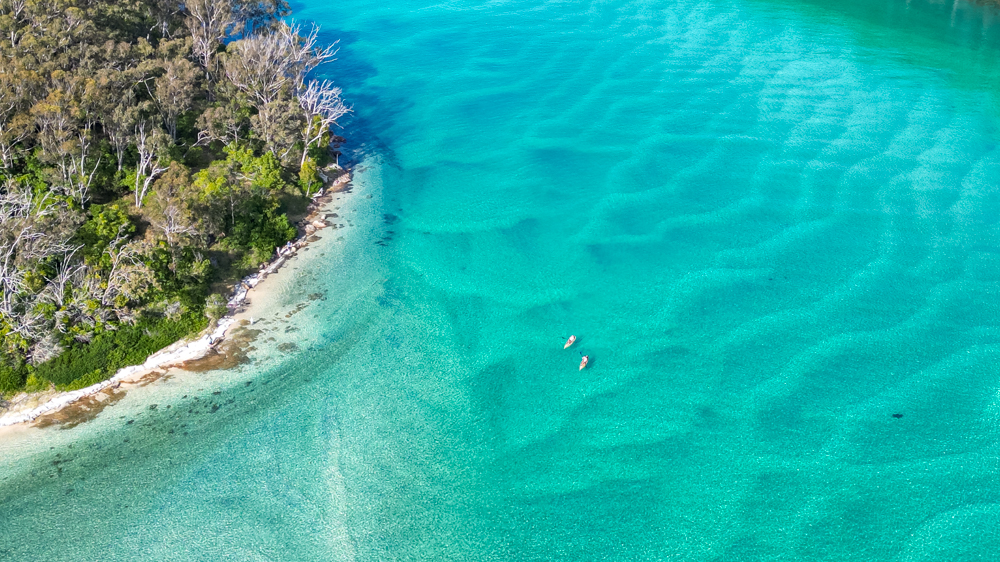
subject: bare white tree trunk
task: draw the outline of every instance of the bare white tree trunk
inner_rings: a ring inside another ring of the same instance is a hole
[[[81,263],[74,263],[73,259],[75,254],[82,246],[75,246],[64,252],[60,260],[54,276],[47,279],[48,283],[41,296],[44,300],[49,300],[61,307],[66,305],[65,295],[67,287],[73,287],[79,279],[79,274],[86,270],[86,266]]]
[[[162,220],[154,221],[153,226],[162,232],[167,240],[169,246],[174,249],[178,236],[188,234],[197,234],[197,230],[185,222],[184,217],[184,212],[175,204],[169,204],[163,211]]]
[[[303,152],[300,167],[304,164],[310,147],[321,140],[324,134],[329,131],[331,127],[337,124],[337,120],[350,111],[341,98],[341,89],[333,86],[332,82],[328,80],[320,82],[313,80],[298,92],[298,102],[303,111],[305,119],[305,127],[303,131]]]
[[[120,295],[124,296],[129,299],[137,298],[142,290],[155,284],[155,279],[153,273],[145,264],[142,259],[144,249],[141,241],[129,242],[129,237],[122,226],[115,240],[111,242],[105,252],[111,260],[112,267],[108,277],[106,286],[100,296],[102,305],[107,306],[112,305],[115,298]]]
[[[225,72],[230,81],[246,94],[258,113],[255,117],[255,127],[261,134],[273,154],[282,158],[288,154],[296,141],[286,142],[272,142],[278,138],[286,137],[285,131],[291,131],[292,140],[298,136],[299,123],[293,123],[298,117],[297,112],[291,120],[280,106],[291,99],[290,95],[306,90],[305,83],[306,76],[318,66],[333,59],[337,51],[335,45],[320,47],[318,39],[319,28],[314,25],[305,33],[297,23],[290,25],[282,22],[267,33],[257,33],[229,45],[229,55],[225,61]]]
[[[83,128],[78,134],[77,151],[66,153],[63,161],[69,163],[68,167],[64,166],[64,175],[63,179],[66,192],[72,199],[82,206],[89,200],[89,188],[104,156],[98,156],[91,167],[89,162],[93,146],[92,131],[95,120],[88,119]]]
[[[249,95],[258,110],[276,100],[284,87],[289,84],[296,89],[301,89],[308,73],[320,65],[333,60],[337,52],[336,44],[321,48],[318,42],[319,27],[313,25],[305,36],[298,24],[290,25],[281,22],[272,32],[253,35],[232,44],[236,54],[226,59],[226,75],[236,86]]]
[[[134,102],[134,92],[128,90],[121,104],[117,105],[103,121],[103,128],[115,153],[118,172],[122,170],[126,152],[132,141],[133,130],[139,117],[138,108]]]
[[[0,14],[10,14],[14,19],[18,19],[27,4],[27,0],[3,0],[0,4]]]
[[[71,96],[62,92],[54,92],[45,100],[37,105],[31,110],[39,127],[39,139],[44,150],[52,159],[59,176],[52,187],[73,199],[81,205],[85,204],[89,197],[89,189],[101,161],[100,155],[95,161],[90,155],[93,147],[92,130],[97,120],[89,115],[81,123],[74,114],[79,110]]]
[[[11,318],[15,317],[16,297],[25,290],[25,278],[23,270],[17,267],[18,251],[34,241],[43,237],[44,233],[34,229],[31,219],[37,206],[30,192],[15,185],[13,181],[8,181],[4,192],[0,198],[0,227],[3,235],[3,242],[0,246],[0,314]]]
[[[31,134],[33,125],[26,116],[17,114],[21,100],[11,80],[0,78],[0,168],[10,168],[19,152],[19,144]]]
[[[194,53],[202,67],[211,74],[211,66],[217,47],[221,41],[228,37],[235,23],[233,4],[231,0],[186,0],[183,5],[188,15],[185,22],[192,35]]]
[[[143,201],[155,179],[161,174],[168,169],[158,156],[164,145],[163,134],[151,124],[145,121],[141,121],[135,125],[134,138],[138,153],[138,160],[136,170],[134,190],[136,208],[141,208]]]
[[[40,335],[39,320],[30,301],[24,307],[19,300],[29,296],[24,265],[34,263],[52,256],[70,254],[75,250],[68,243],[68,234],[59,235],[46,230],[45,219],[56,213],[58,208],[47,194],[38,197],[29,189],[9,180],[0,190],[0,315],[9,319],[13,330],[27,339],[37,339]]]

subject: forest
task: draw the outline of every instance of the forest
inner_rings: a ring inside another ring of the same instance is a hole
[[[323,44],[318,29],[293,23],[285,0],[0,0],[0,345],[0,394],[51,388],[74,389],[93,384],[186,335],[200,331],[225,313],[227,288],[244,273],[271,258],[276,248],[297,235],[289,216],[302,211],[322,185],[321,170],[330,163],[336,121],[349,111],[333,82],[314,78],[317,68],[335,59],[335,44]]]

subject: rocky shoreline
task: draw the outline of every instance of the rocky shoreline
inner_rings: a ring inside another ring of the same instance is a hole
[[[248,292],[281,267],[302,248],[308,245],[316,232],[331,225],[327,221],[325,208],[332,199],[333,194],[344,191],[351,181],[351,171],[344,169],[337,169],[338,176],[331,178],[324,177],[327,181],[327,186],[313,197],[305,218],[297,222],[298,237],[277,250],[275,258],[262,266],[259,271],[242,279],[234,289],[228,302],[229,312],[218,321],[214,329],[193,340],[181,340],[149,356],[143,364],[122,368],[108,379],[92,386],[73,391],[56,393],[42,403],[32,407],[28,406],[41,396],[52,392],[30,393],[20,393],[9,401],[0,415],[0,427],[4,427],[33,422],[40,416],[53,413],[74,403],[83,398],[97,394],[109,388],[116,388],[126,381],[132,381],[154,371],[181,366],[186,362],[203,358],[225,339],[236,322],[235,316],[247,302]]]

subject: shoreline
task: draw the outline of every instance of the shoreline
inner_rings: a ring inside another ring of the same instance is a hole
[[[123,384],[134,384],[152,374],[174,368],[182,369],[185,363],[204,358],[231,335],[229,329],[240,325],[236,318],[247,302],[249,292],[257,287],[271,274],[275,273],[303,248],[311,243],[316,232],[329,226],[324,215],[325,208],[333,201],[333,194],[349,191],[353,171],[342,167],[339,175],[330,179],[328,185],[312,198],[305,216],[297,222],[298,236],[284,246],[276,249],[276,255],[256,272],[246,276],[233,288],[227,305],[228,311],[211,330],[207,329],[194,339],[182,339],[150,355],[142,364],[122,368],[109,378],[97,384],[78,390],[54,393],[50,390],[33,393],[20,393],[11,399],[11,405],[0,416],[0,428],[7,429],[27,427],[39,417],[54,414],[88,397],[94,396],[108,389],[116,389]]]

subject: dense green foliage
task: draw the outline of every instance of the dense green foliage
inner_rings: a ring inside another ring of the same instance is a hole
[[[0,392],[8,392],[21,389],[25,384],[28,374],[27,370],[24,364],[14,364],[0,363]]]
[[[216,293],[243,272],[269,259],[296,231],[286,213],[290,201],[297,208],[321,187],[320,168],[329,157],[330,129],[347,110],[333,84],[308,78],[315,68],[333,58],[333,48],[318,45],[318,30],[290,26],[279,20],[290,12],[283,0],[0,0],[0,249],[0,393],[54,384],[66,389],[93,383],[220,317],[226,306]]]
[[[143,319],[135,325],[124,325],[115,330],[106,330],[97,334],[86,344],[76,343],[57,357],[38,366],[34,371],[35,375],[58,385],[61,389],[70,390],[85,387],[105,379],[120,368],[141,363],[151,354],[171,344],[189,333],[202,329],[208,323],[206,318],[194,315],[187,315],[175,320],[166,318],[156,319]]]

